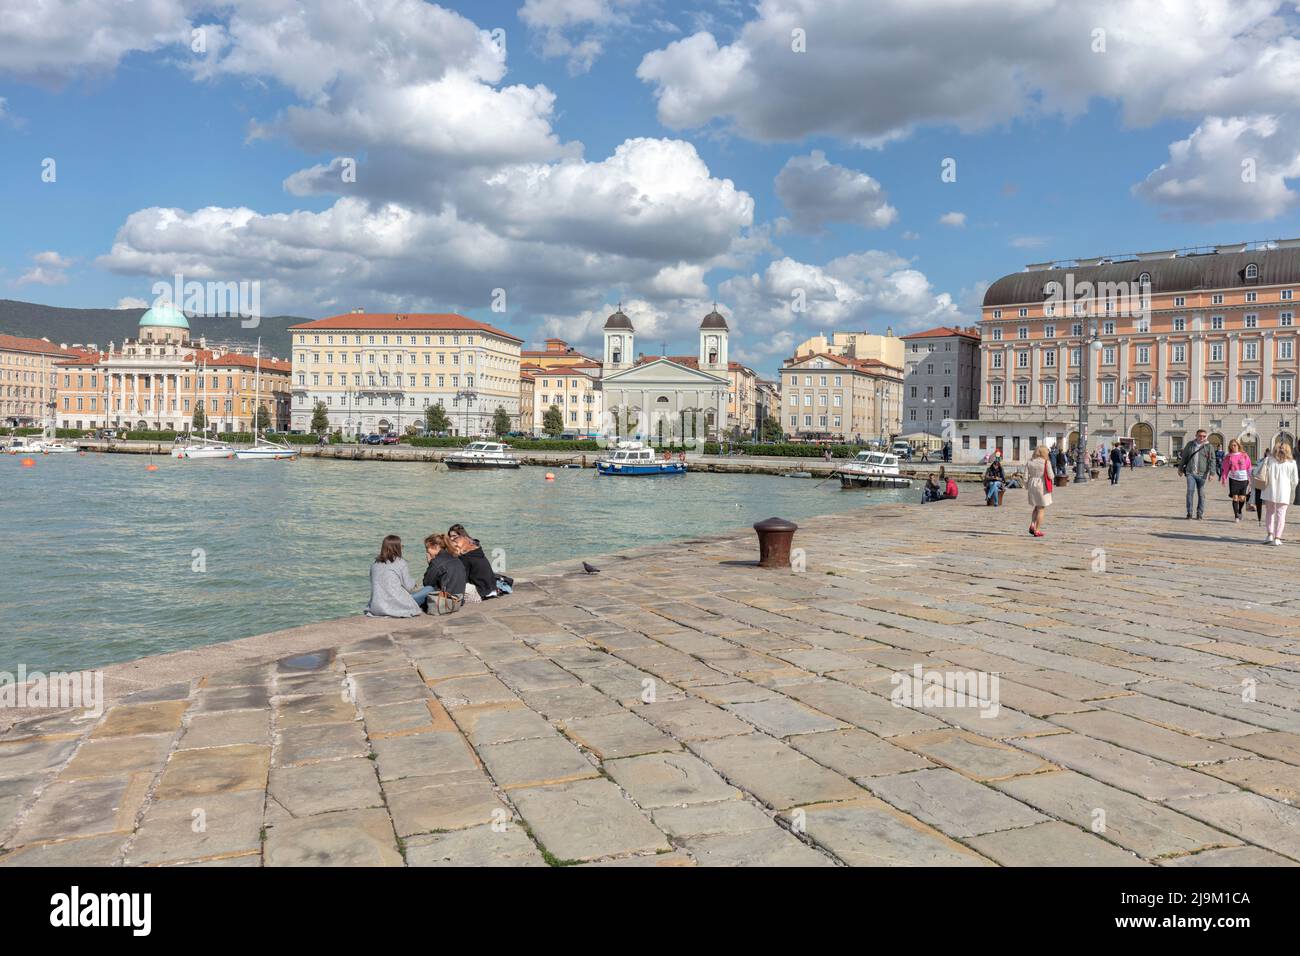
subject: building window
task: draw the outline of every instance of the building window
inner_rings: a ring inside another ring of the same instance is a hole
[[[1293,341],[1290,339],[1283,339],[1278,341],[1278,358],[1285,360],[1290,360],[1293,356]]]
[[[1185,306],[1185,296],[1178,296],[1174,298],[1174,307],[1181,307]]]
[[[1224,303],[1224,296],[1222,293],[1212,294],[1211,300],[1211,304],[1219,305]]]
[[[1282,327],[1291,327],[1293,324],[1294,316],[1292,312],[1281,312],[1279,316],[1279,325]]]
[[[1284,301],[1288,301],[1292,300],[1293,296],[1293,290],[1287,289],[1285,290],[1281,290],[1280,295],[1280,299]]]
[[[1175,344],[1172,349],[1172,364],[1184,364],[1186,361],[1186,346],[1181,344]]]
[[[1210,347],[1210,358],[1212,362],[1222,362],[1224,359],[1224,343],[1212,343]]]
[[[1246,314],[1244,317],[1245,328],[1254,329],[1258,327],[1258,314]]]
[[[994,369],[1001,369],[1003,366],[1003,353],[1000,351],[991,352],[991,367]]]
[[[1254,262],[1247,265],[1245,272],[1245,278],[1248,280],[1257,279],[1259,274],[1258,266]]]
[[[1137,364],[1142,365],[1146,365],[1150,364],[1150,346],[1139,346],[1136,351],[1137,355]]]
[[[1253,341],[1243,343],[1243,357],[1245,361],[1254,361],[1258,359],[1258,343]]]
[[[1021,307],[1018,312],[1019,317],[1027,317],[1028,313],[1028,309],[1025,307]]]
[[[1224,393],[1224,383],[1222,379],[1211,379],[1209,382],[1209,402],[1212,404],[1222,404]]]
[[[1109,405],[1115,403],[1116,385],[1115,381],[1104,381],[1102,384],[1102,403]]]
[[[1115,323],[1112,321],[1108,321],[1103,324],[1103,335],[1111,335],[1115,334]]]
[[[1244,404],[1253,404],[1258,402],[1258,381],[1253,378],[1242,379],[1242,400]]]
[[[1278,402],[1284,404],[1291,404],[1294,400],[1294,380],[1291,378],[1282,378],[1277,381],[1278,397]]]
[[[1002,385],[999,383],[994,383],[991,387],[991,404],[996,405],[1002,405]]]
[[[1050,349],[1042,352],[1043,366],[1046,368],[1054,368],[1056,365],[1056,358],[1057,354],[1055,349]]]
[[[1149,272],[1142,272],[1139,277],[1139,286],[1151,286],[1151,276]]]
[[[1044,338],[1054,338],[1056,334],[1055,325],[1045,325],[1043,329]]]
[[[1224,326],[1224,316],[1211,316],[1211,330],[1223,330]]]
[[[1114,365],[1116,358],[1116,348],[1113,346],[1108,346],[1103,349],[1103,356],[1102,363],[1105,365]]]
[[[1017,405],[1027,405],[1029,402],[1029,385],[1024,383],[1017,384],[1016,401]]]
[[[1024,339],[1028,339],[1029,335],[1029,328],[1026,326],[1020,326],[1018,329],[1018,338],[1023,340]]]
[[[1002,316],[1002,309],[995,309],[993,312],[993,319],[1000,319]]]
[[[993,341],[1002,341],[1002,328],[994,328],[992,331],[992,337]]]
[[[1052,382],[1045,382],[1042,386],[1042,391],[1043,401],[1045,405],[1052,405],[1056,404],[1057,398],[1056,387],[1056,383]]]
[[[1021,350],[1016,352],[1016,364],[1017,368],[1029,368],[1029,352],[1026,350]]]

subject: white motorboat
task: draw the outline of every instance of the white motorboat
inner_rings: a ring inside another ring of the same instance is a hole
[[[14,436],[4,448],[5,453],[13,455],[22,454],[38,454],[42,452],[44,444],[39,438],[32,436]]]
[[[514,469],[520,467],[520,462],[507,445],[499,442],[485,441],[475,441],[448,455],[444,460],[449,469],[463,470],[480,469]]]
[[[900,474],[898,455],[891,453],[865,450],[860,452],[848,463],[837,470],[842,488],[887,487],[909,487],[912,479]]]
[[[73,453],[77,451],[76,447],[66,445],[59,441],[47,441],[40,443],[40,452],[43,454],[56,454]]]

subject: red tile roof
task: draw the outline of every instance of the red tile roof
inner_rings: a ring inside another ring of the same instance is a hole
[[[815,358],[823,358],[847,368],[865,371],[886,371],[901,375],[902,369],[876,359],[858,359],[827,353],[810,353],[803,355],[797,355],[783,363],[787,366],[808,361]]]
[[[46,339],[23,337],[6,334],[0,334],[0,350],[30,352],[52,355],[72,355],[85,350],[77,350],[65,349],[52,343]]]
[[[290,331],[316,331],[320,330],[415,331],[487,332],[522,344],[523,339],[488,324],[454,313],[439,314],[403,313],[346,313],[292,326]]]
[[[978,332],[973,332],[967,329],[952,327],[943,326],[899,337],[904,340],[938,337],[945,337],[960,336],[977,341],[981,340]]]

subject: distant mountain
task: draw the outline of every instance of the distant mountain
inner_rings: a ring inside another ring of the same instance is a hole
[[[103,350],[110,341],[120,344],[124,339],[136,337],[140,317],[145,309],[92,309],[56,307],[0,298],[0,333],[47,339],[56,344],[94,344]],[[256,328],[242,328],[239,318],[195,316],[189,318],[192,340],[206,337],[210,344],[246,345],[251,351],[260,336],[264,353],[288,359],[291,353],[289,326],[311,320],[302,317],[282,315],[262,318]]]

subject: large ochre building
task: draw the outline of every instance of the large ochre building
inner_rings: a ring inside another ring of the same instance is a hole
[[[982,316],[980,420],[1077,422],[1081,395],[1087,399],[1088,445],[1130,441],[1138,447],[1174,452],[1203,427],[1217,446],[1240,436],[1253,458],[1265,444],[1284,439],[1294,445],[1298,427],[1297,390],[1300,356],[1296,320],[1296,298],[1300,285],[1300,239],[1034,264],[994,282],[985,293]],[[1076,425],[1062,438],[1073,445],[1078,438]]]
[[[514,425],[519,422],[521,339],[488,324],[456,314],[369,313],[357,310],[291,327],[293,391],[292,420],[294,430],[310,431],[316,403],[324,405],[330,428],[348,435],[395,432],[424,427],[426,408],[442,404],[456,436],[490,434],[496,409],[504,409]]]
[[[79,356],[84,350],[54,344],[47,339],[0,334],[0,424],[7,426],[34,426],[48,423],[56,406],[59,381],[57,363]]]

